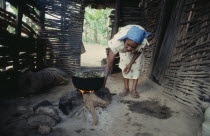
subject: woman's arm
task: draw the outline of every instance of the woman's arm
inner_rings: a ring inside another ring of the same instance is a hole
[[[129,64],[130,65],[132,65],[135,61],[140,55],[142,53],[138,52],[135,52],[133,57]]]
[[[132,65],[135,61],[140,55],[142,53],[139,52],[135,52],[133,57],[130,62],[123,71],[126,75],[130,70]]]
[[[108,61],[106,65],[104,75],[105,73],[105,78],[103,87],[105,87],[108,76],[109,75],[113,65],[115,57],[115,55],[111,49],[110,50],[108,58]]]

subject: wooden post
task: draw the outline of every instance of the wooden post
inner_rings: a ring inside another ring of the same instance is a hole
[[[192,10],[190,11],[187,21],[190,21],[192,17],[193,11],[191,11],[195,8],[195,4],[192,5]],[[185,32],[185,36],[187,34],[189,27],[190,24],[188,22],[187,24]]]
[[[182,16],[181,17],[184,7],[184,5],[183,7],[185,1],[181,0],[180,0],[176,2],[176,6],[175,7],[172,11],[171,17],[168,24],[167,29],[165,32],[157,58],[156,63],[154,66],[153,73],[152,71],[153,76],[158,83],[162,84],[164,81],[164,75],[166,71],[170,61],[171,61],[172,54],[176,43],[178,41],[176,41],[179,34],[180,29],[178,24]]]
[[[17,10],[16,23],[16,32],[15,30],[16,40],[18,41],[13,42],[13,46],[12,50],[13,54],[13,67],[15,71],[15,75],[16,75],[18,71],[19,61],[19,51],[18,46],[20,42],[19,43],[21,36],[22,20],[23,14],[22,5],[22,1],[20,0],[18,0]]]
[[[2,9],[6,9],[6,1],[5,0],[1,0],[1,5]]]
[[[114,23],[111,35],[111,40],[117,32],[118,32],[119,28],[120,12],[120,0],[116,0],[115,11],[115,16]],[[117,54],[116,54],[114,63],[112,67],[111,72],[112,73],[116,71],[118,71],[118,67],[119,66],[115,65],[119,63],[119,61],[115,59],[119,57],[119,53]]]
[[[155,48],[153,48],[154,51],[152,56],[154,56],[151,61],[152,66],[150,66],[150,72],[149,70],[150,75],[148,75],[152,78],[153,78],[152,75],[153,70],[154,72],[154,68],[156,64],[158,57],[160,49],[161,48],[164,37],[167,30],[167,27],[169,24],[170,19],[172,15],[172,12],[175,6],[177,1],[166,0],[161,2],[162,7],[161,5],[161,10],[158,24],[160,24],[157,27],[156,33],[154,39],[156,39]]]
[[[37,70],[41,70],[43,67],[44,69],[44,67],[46,60],[46,44],[44,40],[41,40],[41,38],[38,38],[37,48],[38,46],[37,55],[37,61],[36,59],[37,63]],[[45,21],[45,7],[43,7],[40,11],[40,15],[39,13],[40,19],[39,34],[40,36],[41,32],[45,29],[45,23],[44,25]]]
[[[40,23],[40,29],[43,30],[45,29],[44,20],[45,22],[45,10],[43,8],[40,12],[40,21],[41,25]]]
[[[17,11],[16,26],[16,34],[17,38],[20,38],[21,37],[21,33],[22,21],[23,14],[22,5],[22,0],[18,0]]]
[[[116,0],[116,7],[115,5],[116,9],[115,7],[115,13],[114,26],[112,32],[111,38],[118,32],[119,26],[120,12],[120,0]]]

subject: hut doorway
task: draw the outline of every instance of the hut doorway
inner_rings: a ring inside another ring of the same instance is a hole
[[[94,9],[88,6],[88,7],[85,8],[85,12],[83,26],[83,30],[82,39],[84,47],[82,50],[81,59],[81,66],[92,66],[96,67],[100,66],[104,66],[106,59],[107,55],[106,54],[106,49],[108,46],[108,41],[110,38],[111,32],[111,28],[109,27],[110,23],[110,19],[109,16],[112,10],[113,9],[108,8],[104,9]]]

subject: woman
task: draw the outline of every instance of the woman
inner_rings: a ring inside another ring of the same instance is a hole
[[[144,54],[143,49],[146,45],[150,45],[146,39],[150,34],[150,33],[145,31],[143,27],[136,25],[128,25],[123,28],[108,42],[108,46],[109,46],[111,50],[110,50],[107,64],[105,70],[105,79],[104,86],[105,86],[108,75],[109,74],[113,64],[115,57],[115,56],[118,52],[120,56],[120,61],[119,66],[122,70],[122,72],[124,79],[124,89],[119,95],[122,97],[126,96],[129,93],[131,93],[133,98],[139,98],[139,95],[136,89],[137,84],[139,76],[141,75],[141,71],[143,67],[144,63]],[[129,85],[129,79],[132,79],[133,81],[132,87],[130,92]]]

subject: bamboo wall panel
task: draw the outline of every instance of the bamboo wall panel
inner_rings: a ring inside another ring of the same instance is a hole
[[[179,28],[178,34],[171,57],[170,62],[164,75],[164,81],[163,86],[168,89],[164,91],[169,94],[179,101],[194,108],[202,114],[203,105],[206,99],[210,99],[210,50],[209,46],[210,42],[210,2],[203,0],[196,1],[188,0],[183,0],[183,9],[179,23],[178,30]]]
[[[48,42],[44,43],[47,45],[47,50],[46,59],[48,64],[52,64],[52,65],[64,70],[65,71],[70,75],[80,67],[80,59],[82,40],[82,34],[84,14],[84,4],[82,1],[76,0],[44,0],[46,17],[44,24],[45,28],[39,32],[41,33],[40,38],[43,39],[47,40]]]
[[[157,47],[156,44],[158,35],[157,32],[157,28],[160,24],[159,23],[160,16],[162,4],[163,2],[160,0],[141,0],[140,5],[143,10],[144,19],[143,20],[142,25],[145,29],[146,31],[151,32],[151,35],[147,38],[149,42],[150,46],[147,46],[144,51],[145,53],[145,66],[143,71],[143,75],[145,76],[149,76],[152,68],[152,59],[154,59],[154,51],[155,51]]]
[[[28,70],[35,71],[39,68],[40,65],[37,60],[41,58],[37,55],[39,51],[40,52],[39,48],[38,43],[39,40],[37,38],[38,34],[36,30],[35,30],[30,26],[24,22],[20,20],[21,23],[20,28],[19,34],[23,34],[18,36],[16,30],[13,34],[8,31],[8,27],[12,27],[15,31],[18,24],[17,21],[17,15],[13,13],[9,12],[5,9],[0,7],[0,90],[4,91],[8,91],[8,89],[11,89],[13,93],[17,88],[17,79],[21,73]],[[37,11],[41,10],[40,8],[34,0],[26,0],[20,5],[23,5],[23,9],[25,9],[20,13],[26,16],[31,20],[32,20],[38,28],[40,25],[40,18],[38,14],[34,9],[35,9],[36,7]],[[18,7],[20,3],[19,2],[21,1],[13,0],[7,0],[10,4],[16,8]]]

